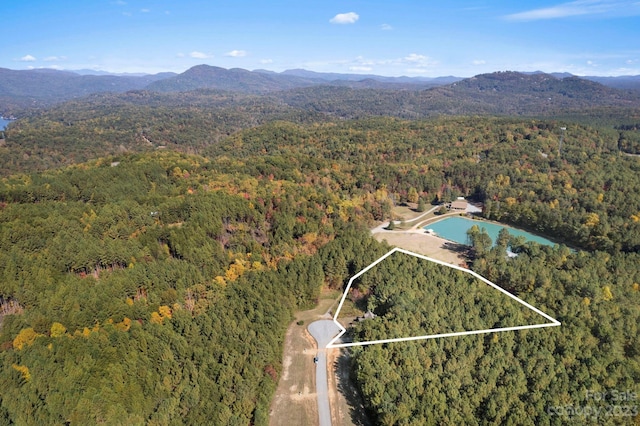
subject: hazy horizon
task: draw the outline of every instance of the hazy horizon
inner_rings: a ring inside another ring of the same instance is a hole
[[[336,74],[343,75],[364,76],[368,75],[385,78],[400,78],[431,79],[446,78],[450,77],[457,78],[469,78],[484,74],[489,74],[503,72],[516,72],[526,74],[540,73],[551,74],[570,74],[577,77],[609,77],[614,78],[618,77],[622,78],[627,77],[640,77],[640,74],[626,74],[613,76],[593,74],[588,75],[584,74],[575,74],[561,71],[523,70],[495,70],[467,76],[453,75],[431,75],[427,76],[397,75],[386,75],[373,73],[359,72],[349,72],[315,71],[315,70],[300,68],[293,68],[280,71],[276,71],[266,68],[247,69],[241,67],[227,68],[212,64],[207,64],[203,63],[194,65],[186,69],[179,71],[172,71],[168,70],[155,72],[124,72],[110,71],[102,69],[72,69],[50,68],[45,67],[20,69],[13,68],[4,68],[14,71],[22,71],[45,70],[68,72],[75,73],[81,75],[103,75],[130,76],[145,76],[166,73],[182,74],[192,68],[204,65],[205,66],[217,67],[229,70],[234,69],[241,69],[253,72],[264,72],[281,74],[288,71],[294,71],[298,70],[322,74]]]
[[[428,77],[450,76],[469,77],[488,72],[512,70],[526,72],[566,72],[581,76],[615,76],[640,74],[640,3],[632,0],[523,1],[516,3],[505,1],[461,0],[438,4],[417,1],[364,3],[331,1],[300,3],[287,0],[266,4],[254,0],[220,4],[189,0],[176,4],[167,0],[115,0],[89,3],[77,0],[51,5],[43,0],[12,2],[3,7],[5,33],[12,36],[3,46],[0,67],[15,69],[103,70],[112,73],[135,73],[182,72],[201,63],[224,68],[264,69],[276,72],[297,68],[320,72],[389,76]]]

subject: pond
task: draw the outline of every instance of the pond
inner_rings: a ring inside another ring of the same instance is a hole
[[[447,218],[425,226],[425,229],[431,229],[438,236],[442,238],[462,244],[467,244],[467,231],[474,225],[478,225],[479,228],[485,228],[495,245],[495,242],[501,229],[506,228],[511,236],[524,236],[527,241],[532,241],[544,245],[553,246],[557,244],[545,238],[517,229],[504,225],[483,221],[473,220],[457,216]]]
[[[7,125],[14,120],[5,119],[4,117],[0,116],[0,131],[4,130]]]

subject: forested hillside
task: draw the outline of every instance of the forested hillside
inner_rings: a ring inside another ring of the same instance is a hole
[[[25,110],[20,120],[13,123],[0,141],[0,174],[5,175],[14,171],[35,171],[72,164],[108,155],[164,149],[176,150],[187,153],[199,153],[239,130],[256,127],[277,120],[305,124],[380,117],[393,117],[412,120],[448,116],[520,116],[559,120],[618,131],[618,149],[632,154],[640,153],[640,131],[636,130],[640,119],[640,92],[618,90],[574,77],[559,79],[547,74],[526,74],[507,72],[482,75],[445,86],[424,90],[403,90],[387,88],[359,88],[320,84],[309,87],[299,87],[302,83],[283,86],[279,89],[241,89],[246,85],[250,87],[280,81],[284,76],[236,70],[224,70],[211,67],[196,67],[179,76],[156,82],[171,93],[162,93],[146,90],[136,90],[125,93],[100,93],[62,103],[48,109]],[[174,83],[184,90],[197,89],[183,92],[171,92]]]
[[[606,393],[612,390],[637,392],[640,375],[640,343],[638,328],[640,321],[639,254],[570,253],[566,247],[541,247],[534,244],[520,246],[513,240],[513,248],[520,252],[518,258],[506,260],[506,238],[502,243],[477,256],[472,268],[560,321],[561,327],[439,339],[422,342],[405,342],[352,348],[353,374],[365,399],[368,410],[377,423],[385,425],[406,424],[512,424],[527,425],[550,424],[636,424],[640,418],[636,399],[621,401],[604,400],[594,401],[586,391]],[[472,330],[499,326],[519,318],[505,306],[486,310],[486,302],[465,291],[467,284],[451,277],[446,281],[422,260],[391,258],[367,290],[376,302],[370,305],[380,317],[359,323],[353,333],[355,341],[368,341],[387,337],[391,333],[407,333],[436,326]],[[566,416],[567,406],[600,409],[600,414]],[[426,287],[430,296],[425,300]]]
[[[469,273],[404,253],[395,252],[354,281],[348,298],[362,311],[375,313],[374,321],[356,322],[350,332],[354,341],[365,342],[423,336],[533,325],[550,324],[549,320],[477,278]]]
[[[279,377],[283,334],[294,310],[312,305],[326,277],[338,274],[341,281],[349,271],[326,269],[328,253],[338,251],[356,261],[350,269],[361,267],[369,256],[348,255],[349,251],[372,252],[365,247],[374,244],[358,227],[345,223],[367,212],[343,210],[340,199],[325,189],[283,180],[219,174],[205,158],[167,154],[126,157],[117,162],[100,161],[57,172],[11,178],[0,184],[0,293],[5,306],[15,308],[3,318],[0,339],[0,382],[2,386],[0,419],[5,423],[140,424],[265,424],[270,398]]]
[[[207,91],[168,95],[144,91],[133,91],[123,94],[101,94],[65,103],[14,122],[7,131],[4,143],[0,143],[0,175],[18,171],[44,170],[85,161],[103,156],[133,152],[146,152],[162,149],[167,149],[196,154],[204,147],[217,143],[223,138],[239,130],[259,125],[271,120],[284,119],[298,122],[319,121],[324,119],[318,114],[295,109],[275,100],[264,99],[257,96],[218,91]]]
[[[308,78],[291,75],[284,75],[273,73],[254,72],[237,68],[228,70],[223,68],[206,65],[198,65],[176,76],[154,82],[147,86],[147,90],[161,92],[182,92],[195,90],[212,89],[234,91],[245,93],[262,93],[316,85],[322,83],[318,79]]]
[[[288,70],[280,73],[264,70],[251,71],[239,68],[227,69],[203,64],[195,66],[179,74],[167,72],[153,75],[121,75],[105,73],[87,73],[49,69],[13,70],[0,68],[0,115],[25,115],[30,111],[40,110],[76,98],[98,93],[121,93],[130,90],[146,90],[154,92],[175,93],[194,91],[219,90],[256,94],[277,93],[286,97],[289,90],[301,91],[307,99],[329,87],[333,90],[341,88],[363,89],[376,92],[377,106],[384,104],[388,107],[400,102],[415,114],[421,114],[426,100],[429,111],[450,114],[519,114],[545,113],[562,108],[587,108],[595,106],[625,106],[638,100],[639,76],[607,77],[579,77],[564,73],[547,74],[543,73],[498,72],[465,79],[457,77],[390,77],[362,74],[320,73],[304,70]],[[360,103],[358,110],[366,109],[367,103]],[[411,94],[407,100],[396,95]],[[388,109],[386,114],[394,115],[393,109]],[[352,111],[358,115],[362,111]]]
[[[547,405],[582,404],[584,389],[636,389],[640,379],[637,335],[640,232],[640,162],[619,152],[621,132],[635,132],[635,128],[596,127],[551,119],[459,117],[409,121],[386,117],[336,121],[323,111],[304,114],[284,103],[272,111],[253,96],[220,93],[186,94],[175,105],[163,106],[167,95],[133,92],[71,103],[11,125],[2,154],[4,176],[0,182],[0,293],[7,311],[0,334],[1,419],[17,423],[128,424],[267,424],[268,405],[281,368],[284,331],[295,310],[313,304],[322,284],[336,286],[386,250],[367,235],[366,226],[391,217],[393,202],[444,202],[461,195],[485,204],[485,217],[523,226],[572,246],[575,250],[514,244],[519,258],[506,260],[503,251],[477,244],[473,268],[561,321],[563,326],[550,330],[453,340],[367,348],[354,354],[356,378],[370,410],[381,424],[407,424],[412,419],[449,423],[521,423],[515,419],[533,419],[531,424],[557,422],[544,414]],[[123,153],[40,173],[26,172],[33,164],[44,169],[107,154],[122,143]],[[124,153],[139,144],[144,153]],[[201,155],[176,153],[189,147]],[[383,383],[372,368],[385,373]],[[567,129],[560,148],[561,126]]]
[[[103,92],[125,92],[129,90],[139,90],[154,82],[171,76],[173,73],[162,73],[154,75],[138,76],[92,75],[82,75],[72,72],[51,69],[13,70],[0,68],[0,115],[20,114],[24,111],[44,108],[71,99]]]
[[[614,130],[597,130],[588,126],[574,125],[568,128],[560,155],[558,149],[562,123],[532,120],[469,118],[453,118],[428,121],[403,121],[391,119],[378,119],[307,126],[278,122],[236,134],[207,152],[224,171],[270,174],[281,178],[309,180],[328,185],[333,181],[333,189],[366,197],[380,197],[378,191],[395,195],[396,201],[407,201],[412,187],[426,201],[448,199],[458,196],[468,196],[485,203],[484,216],[523,226],[544,234],[562,236],[563,241],[588,249],[636,251],[640,248],[640,199],[633,194],[640,192],[639,165],[637,158],[620,154],[617,149],[618,132]],[[301,171],[292,175],[290,168]],[[387,217],[384,211],[377,218]]]

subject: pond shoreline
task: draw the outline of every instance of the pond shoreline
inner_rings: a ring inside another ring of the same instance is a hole
[[[511,230],[517,231],[519,233],[529,234],[535,238],[531,239],[526,237],[528,241],[533,241],[543,245],[547,245],[551,247],[555,245],[563,245],[571,249],[575,249],[575,248],[563,241],[559,241],[557,237],[551,237],[533,230],[530,228],[519,226],[515,226],[502,222],[487,219],[480,216],[449,216],[433,222],[422,228],[425,229],[430,229],[437,224],[449,220],[456,219],[471,222],[481,228],[483,223],[497,227],[505,228],[509,231],[510,235],[514,236],[514,234]],[[436,232],[436,235],[441,238],[461,244],[467,244],[451,238],[450,238],[444,234]],[[537,239],[549,241],[545,243],[536,240]],[[488,227],[484,227],[489,231]]]

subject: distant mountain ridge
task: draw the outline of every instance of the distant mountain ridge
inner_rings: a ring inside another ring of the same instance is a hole
[[[338,80],[351,81],[374,80],[386,83],[409,83],[413,84],[424,83],[428,83],[431,85],[441,85],[448,84],[464,79],[461,77],[450,76],[434,77],[409,77],[405,76],[395,77],[388,77],[371,74],[352,74],[330,73],[322,73],[300,69],[284,70],[281,74],[320,79],[328,81],[340,81]],[[259,72],[262,70],[255,70]]]
[[[418,91],[428,89],[442,89],[425,97],[442,102],[438,97],[445,94],[463,97],[462,104],[469,106],[474,104],[483,110],[495,109],[490,103],[497,102],[497,98],[512,92],[531,100],[544,93],[552,94],[576,92],[571,95],[572,102],[563,103],[574,105],[578,99],[583,101],[594,100],[599,104],[616,104],[626,96],[623,91],[636,90],[640,94],[640,76],[606,77],[577,77],[567,73],[546,74],[541,72],[522,73],[507,71],[485,74],[465,79],[452,76],[434,78],[418,77],[387,77],[365,74],[323,73],[298,69],[284,71],[279,73],[265,70],[226,69],[207,65],[197,65],[180,74],[162,73],[151,75],[117,75],[94,70],[62,71],[49,69],[23,70],[19,71],[0,68],[0,114],[7,115],[15,114],[21,110],[45,107],[72,99],[103,92],[122,93],[133,90],[145,90],[163,93],[184,92],[196,90],[218,90],[251,94],[263,94],[302,89],[308,89],[310,94],[316,86],[328,86],[358,89],[409,91]]]
[[[199,67],[184,75],[176,76],[156,83],[170,83],[165,92],[145,90],[131,90],[124,93],[97,93],[59,103],[50,107],[27,111],[6,130],[4,153],[25,149],[25,155],[13,156],[11,160],[23,165],[25,170],[35,170],[59,155],[50,153],[75,152],[73,160],[130,151],[154,149],[201,150],[241,130],[276,121],[295,123],[320,123],[379,117],[419,120],[442,116],[476,116],[545,118],[563,122],[598,122],[605,125],[634,125],[640,122],[640,91],[618,90],[595,82],[574,77],[557,78],[549,74],[506,72],[483,74],[447,85],[418,90],[348,87],[331,82],[259,94],[200,87],[204,84],[212,86],[211,76],[216,74],[218,82],[240,87],[243,91],[279,86],[279,76],[256,75],[246,70],[228,70]],[[372,80],[364,80],[355,84],[391,84]],[[174,91],[177,87],[198,89],[187,91]],[[55,147],[49,153],[44,146]]]
[[[238,68],[227,69],[205,65],[200,65],[190,69],[179,75],[155,82],[146,87],[147,90],[162,92],[181,92],[202,89],[213,89],[258,94],[323,85],[359,88],[394,89],[405,90],[418,90],[450,83],[462,79],[455,77],[446,77],[433,79],[402,77],[386,77],[371,75],[349,74],[319,73],[303,70],[290,70],[279,73],[263,70],[250,71]]]
[[[557,116],[567,113],[592,111],[596,108],[640,109],[640,91],[627,91],[611,88],[595,82],[574,77],[559,79],[548,74],[526,74],[514,72],[498,72],[489,74],[483,74],[447,85],[411,91],[368,89],[355,89],[350,87],[318,86],[283,92],[276,95],[287,105],[306,111],[320,112],[332,117],[351,118],[360,118],[368,116],[392,116],[407,119],[417,119],[440,115],[489,115],[512,116]]]
[[[162,72],[154,74],[146,73],[114,73],[106,71],[89,69],[81,69],[77,70],[70,70],[70,72],[80,75],[108,76],[129,77],[147,77],[152,75],[156,76],[160,78],[168,78],[177,75],[177,73],[171,72]]]
[[[13,70],[0,68],[0,113],[5,115],[17,109],[39,108],[96,93],[109,92],[121,93],[126,91],[143,89],[154,81],[169,77],[166,73],[153,75],[137,76],[97,75],[81,75],[73,72],[48,69],[22,70]]]
[[[145,88],[150,91],[167,92],[181,92],[200,89],[214,89],[252,93],[263,93],[321,84],[322,81],[301,77],[250,71],[238,68],[228,69],[206,65],[199,65],[189,69],[183,73],[150,84]]]
[[[459,108],[464,108],[467,113],[482,112],[490,114],[509,115],[545,115],[552,111],[587,109],[598,107],[640,108],[640,91],[622,90],[606,86],[600,83],[574,76],[559,78],[549,74],[540,73],[526,74],[508,71],[483,74],[448,85],[433,89],[429,94],[431,99],[446,99],[451,98],[459,100]]]
[[[606,86],[621,89],[640,90],[640,74],[635,76],[629,76],[607,77],[601,77],[595,76],[583,77],[586,79],[597,82]]]

